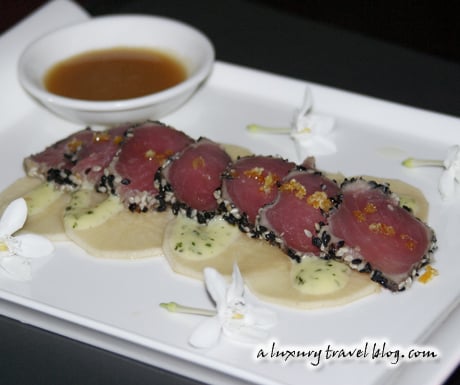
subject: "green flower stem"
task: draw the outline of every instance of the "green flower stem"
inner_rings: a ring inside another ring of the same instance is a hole
[[[256,124],[250,124],[246,127],[249,132],[256,133],[261,133],[282,134],[286,134],[292,132],[291,128],[279,127],[271,127],[263,126]]]
[[[409,168],[422,167],[444,167],[444,164],[442,160],[417,159],[413,158],[406,158],[402,163],[402,165]]]
[[[214,316],[218,313],[214,310],[211,310],[192,307],[184,306],[179,304],[175,302],[171,302],[167,303],[160,303],[160,306],[170,312],[177,313],[182,313],[198,315],[209,316]]]

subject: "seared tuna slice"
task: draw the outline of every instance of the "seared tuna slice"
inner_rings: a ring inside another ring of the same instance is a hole
[[[120,145],[123,139],[123,134],[126,129],[125,125],[106,131],[94,131],[89,128],[79,131],[56,143],[48,147],[42,152],[27,157],[24,161],[24,165],[26,172],[29,176],[39,177],[46,181],[53,182],[67,190],[73,190],[77,189],[87,182],[91,187],[98,181],[105,167],[107,167]]]
[[[100,181],[105,169],[109,165],[123,142],[128,126],[122,125],[103,131],[94,131],[92,140],[84,145],[79,152],[77,161],[75,165],[71,170],[73,174],[80,180],[87,183],[91,186],[95,185]]]
[[[154,185],[154,177],[157,170],[169,158],[194,141],[184,133],[173,128],[157,122],[147,122],[129,128],[125,140],[102,177],[97,191],[111,193],[119,196],[123,203],[132,211],[145,211],[151,208],[158,208],[159,204],[156,198],[158,191]]]
[[[214,193],[221,186],[222,174],[231,162],[231,158],[220,145],[206,138],[201,138],[186,148],[168,161],[156,175],[156,185],[160,190],[160,199],[171,205],[175,215],[180,211],[185,213],[190,217],[196,219],[201,223],[205,223],[217,213],[218,205]]]
[[[265,239],[279,246],[293,258],[298,259],[305,255],[321,255],[320,247],[321,242],[318,236],[318,229],[327,222],[326,214],[333,206],[335,197],[339,194],[339,187],[335,182],[315,170],[297,169],[289,173],[283,180],[280,186],[276,200],[260,210],[257,226],[259,231]]]
[[[278,184],[287,173],[296,166],[295,164],[281,158],[269,156],[248,156],[237,159],[237,161],[230,165],[223,176],[222,187],[218,193],[217,198],[221,208],[224,212],[224,217],[228,222],[239,225],[240,229],[246,232],[250,232],[254,230],[255,221],[260,208],[267,204],[272,202],[276,197],[278,192]]]
[[[328,223],[324,230],[332,240],[329,244],[323,246],[329,250],[329,254],[345,261],[352,267],[360,271],[370,272],[371,278],[392,291],[404,290],[412,281],[418,270],[429,262],[433,251],[436,247],[436,240],[433,230],[407,210],[399,205],[399,198],[389,190],[388,186],[366,181],[362,179],[346,180],[342,186],[341,204],[329,214]]]

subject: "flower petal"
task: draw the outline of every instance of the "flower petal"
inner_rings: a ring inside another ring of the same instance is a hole
[[[227,291],[226,295],[226,299],[227,303],[231,303],[234,299],[242,297],[244,292],[244,281],[240,271],[237,264],[235,263],[234,262],[232,277],[232,281]]]
[[[294,141],[298,147],[296,151],[304,153],[309,156],[328,155],[337,152],[337,146],[333,140],[327,135],[322,136],[318,134],[298,133],[292,133],[291,136]],[[302,156],[306,156],[303,153]]]
[[[34,234],[24,234],[14,237],[19,243],[18,249],[14,251],[18,255],[29,258],[38,258],[46,256],[50,254],[54,251],[54,247],[51,241],[44,237]]]
[[[30,263],[26,258],[22,258],[17,256],[9,256],[1,259],[0,261],[0,265],[5,272],[12,278],[22,281],[29,281],[32,277],[32,271]]]
[[[305,90],[303,102],[301,108],[297,111],[295,112],[293,126],[293,130],[298,132],[303,130],[306,127],[304,123],[304,119],[311,109],[313,105],[313,100],[311,91],[309,87],[307,86]]]
[[[221,332],[221,326],[220,321],[218,317],[212,317],[206,319],[198,325],[198,326],[192,334],[189,339],[189,343],[193,346],[197,348],[208,348],[214,346],[219,340]]]
[[[297,119],[297,130],[294,130],[293,134],[319,135],[324,136],[330,134],[334,131],[335,120],[332,116],[321,115],[313,113],[308,114]]]
[[[224,324],[222,328],[224,335],[237,341],[241,342],[250,343],[263,341],[269,337],[269,333],[267,329],[260,328],[253,325],[249,325],[242,322],[238,322],[238,320],[228,320]]]
[[[449,198],[454,194],[455,190],[455,170],[452,168],[447,168],[441,175],[439,182],[438,188],[441,195],[443,199],[445,199]]]
[[[449,168],[455,164],[456,163],[458,164],[460,161],[460,146],[458,145],[454,145],[450,147],[449,146],[447,153],[445,161],[444,159],[444,164],[445,168]]]
[[[207,289],[212,298],[216,303],[218,310],[221,306],[225,306],[226,294],[227,288],[227,284],[224,277],[216,270],[213,268],[205,268],[203,273],[206,286]]]
[[[17,231],[22,228],[27,218],[27,204],[23,198],[20,198],[13,201],[8,205],[3,214],[0,220],[0,236],[8,235],[12,235]]]

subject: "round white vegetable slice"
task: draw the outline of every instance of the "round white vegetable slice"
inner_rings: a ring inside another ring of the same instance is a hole
[[[133,259],[162,256],[163,232],[168,221],[174,216],[169,212],[157,213],[159,212],[134,213],[125,209],[117,197],[108,196],[92,191],[81,191],[73,195],[73,199],[70,203],[71,209],[67,212],[64,219],[65,229],[68,237],[89,254],[96,257],[122,259]]]

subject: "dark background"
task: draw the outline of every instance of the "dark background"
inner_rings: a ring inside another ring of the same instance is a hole
[[[311,81],[460,117],[460,26],[459,17],[460,5],[456,2],[412,1],[365,1],[277,0],[185,0],[182,4],[177,0],[134,0],[130,1],[100,0],[79,0],[78,2],[94,16],[110,13],[151,13],[174,17],[190,23],[207,33],[216,45],[217,59]],[[193,382],[113,354],[1,317],[0,318],[0,357],[0,384],[175,384],[192,384]],[[45,1],[2,0],[0,12],[0,32],[5,31]],[[458,370],[446,384],[460,384],[460,374]],[[460,343],[458,336],[453,336],[453,343]]]
[[[271,7],[282,13],[289,13],[312,20],[353,31],[358,33],[453,61],[460,62],[460,48],[459,44],[460,30],[459,14],[460,10],[460,3],[456,2],[415,1],[417,0],[389,1],[353,0],[340,2],[327,0],[247,0],[247,2],[258,3],[262,5]],[[27,14],[45,2],[41,0],[2,0],[2,10],[0,18],[0,31],[4,31]],[[94,15],[103,14],[109,12],[117,12],[123,8],[129,8],[131,3],[143,3],[134,1],[110,0],[79,0],[75,2],[80,4]],[[231,6],[232,1],[215,1],[224,7]]]

